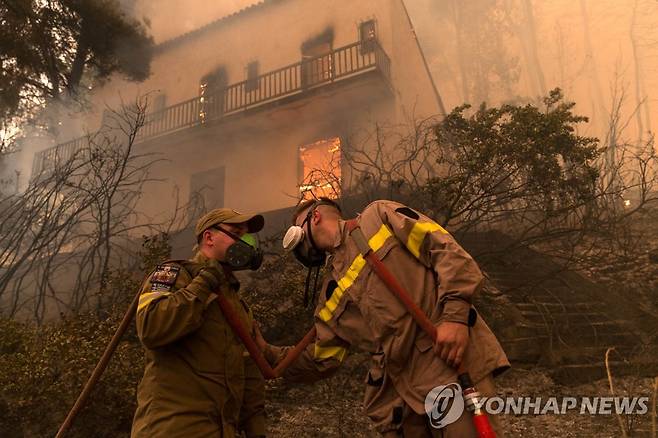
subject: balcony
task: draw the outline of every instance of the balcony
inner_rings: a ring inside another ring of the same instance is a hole
[[[148,115],[135,141],[141,142],[181,130],[210,123],[253,108],[257,108],[279,100],[304,96],[312,92],[328,85],[371,72],[377,72],[387,80],[390,80],[390,60],[376,39],[369,39],[338,48],[320,56],[304,60],[261,75],[256,78],[230,85],[220,90],[187,100]],[[86,144],[86,137],[81,137],[34,154],[32,175],[36,175],[71,157],[74,152]]]

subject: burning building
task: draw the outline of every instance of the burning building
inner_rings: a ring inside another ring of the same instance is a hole
[[[301,196],[339,196],[347,170],[342,152],[345,144],[376,123],[393,125],[403,123],[409,116],[424,117],[439,113],[441,108],[409,18],[401,0],[332,1],[308,0],[264,0],[183,34],[161,42],[156,46],[149,79],[141,83],[132,83],[116,78],[92,91],[92,110],[75,122],[91,133],[107,121],[107,108],[117,106],[138,96],[149,96],[149,113],[137,140],[139,153],[154,153],[165,158],[153,168],[161,182],[148,184],[140,207],[150,216],[165,215],[175,207],[171,194],[175,187],[183,198],[201,192],[206,209],[227,206],[246,211],[271,211],[293,206]],[[53,165],[53,160],[74,150],[84,140],[80,138],[58,138],[61,144],[34,154],[33,175]]]

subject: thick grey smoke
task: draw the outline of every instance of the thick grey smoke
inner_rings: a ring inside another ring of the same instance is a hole
[[[428,58],[430,66],[447,108],[466,102],[476,106],[485,101],[490,105],[536,99],[556,87],[562,88],[568,99],[577,102],[576,112],[591,117],[587,134],[604,139],[608,133],[610,114],[615,106],[613,102],[623,97],[621,108],[622,126],[629,122],[620,139],[634,143],[648,140],[650,132],[658,128],[658,97],[654,94],[658,87],[658,26],[654,25],[658,12],[658,2],[651,0],[555,0],[551,1],[513,0],[405,0]]]
[[[218,1],[196,0],[138,0],[133,8],[133,14],[138,18],[146,18],[150,24],[152,34],[157,43],[170,39],[203,26],[217,19],[259,2],[258,0],[224,0]]]
[[[184,2],[177,0],[126,0],[122,1],[125,10],[136,18],[147,22],[156,44],[193,30],[224,16],[228,15],[258,2],[254,0],[225,0],[213,2],[202,0],[189,0]],[[24,142],[20,151],[5,158],[3,165],[0,169],[0,180],[15,180],[18,174],[18,188],[20,192],[26,187],[32,168],[34,154],[64,141],[85,135],[85,125],[80,113],[81,108],[78,104],[66,107],[50,108],[43,114],[44,119],[50,120],[53,126],[50,132],[56,132],[56,136],[50,136],[40,133]],[[11,182],[12,192],[16,184]]]
[[[483,102],[492,105],[508,102],[533,102],[555,87],[563,88],[567,98],[577,103],[576,112],[590,117],[591,121],[583,133],[605,139],[609,132],[609,120],[616,102],[623,98],[620,115],[622,130],[619,140],[640,144],[647,141],[658,124],[658,64],[658,28],[654,23],[658,12],[658,2],[651,0],[576,0],[556,0],[549,2],[526,0],[404,0],[439,90],[448,109],[466,102],[476,106]],[[212,2],[204,0],[125,0],[131,5],[128,9],[136,18],[148,21],[156,44],[198,28],[261,1],[255,0],[225,0]],[[45,140],[27,145],[24,153],[14,158],[22,175],[30,175],[33,153],[58,142]],[[70,122],[75,118],[69,111],[59,112],[56,118],[67,119],[66,128],[71,132],[61,133],[59,138],[70,139],[84,134],[82,125]],[[15,169],[6,169],[13,175]]]

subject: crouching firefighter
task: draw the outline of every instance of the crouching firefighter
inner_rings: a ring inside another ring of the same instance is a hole
[[[482,285],[483,277],[476,263],[443,228],[423,214],[396,202],[376,201],[367,206],[355,221],[343,221],[339,206],[331,199],[321,198],[301,203],[293,216],[293,224],[284,238],[284,248],[293,250],[297,259],[309,268],[327,265],[328,273],[321,287],[315,312],[316,339],[284,373],[283,377],[292,381],[311,382],[331,375],[344,360],[349,347],[355,347],[371,353],[371,363],[367,378],[364,405],[366,413],[383,436],[427,437],[438,436],[459,438],[477,436],[471,413],[467,412],[440,428],[430,420],[425,407],[426,396],[436,387],[457,382],[457,368],[466,369],[482,396],[495,395],[493,377],[509,367],[507,358],[496,338],[470,304]],[[354,228],[360,229],[368,248],[397,282],[407,291],[410,298],[431,323],[428,330],[434,336],[429,336],[414,320],[409,310],[367,262],[354,237]],[[290,347],[270,346],[260,337],[260,345],[269,361],[276,362],[282,358]],[[490,418],[491,425],[498,436],[502,436],[498,420]]]
[[[216,302],[218,292],[230,303],[244,326],[253,334],[256,326],[251,312],[238,295],[239,283],[232,271],[247,269],[257,270],[263,259],[254,234],[263,228],[263,216],[242,214],[224,207],[209,212],[198,221],[195,230],[199,250],[192,259],[167,261],[158,266],[143,283],[136,316],[137,333],[145,349],[146,362],[144,374],[137,391],[137,407],[134,417],[131,436],[135,438],[215,437],[230,438],[244,432],[249,438],[265,436],[264,407],[264,379],[240,341],[234,334]]]

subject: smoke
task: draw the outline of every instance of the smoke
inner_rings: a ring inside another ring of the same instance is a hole
[[[628,142],[640,144],[648,140],[650,131],[658,126],[658,73],[658,27],[654,24],[658,12],[658,2],[647,0],[555,1],[547,2],[524,0],[503,1],[499,0],[406,0],[407,5],[437,84],[447,107],[453,107],[465,102],[476,106],[483,102],[492,105],[508,102],[533,102],[557,86],[563,89],[568,100],[577,102],[576,112],[590,117],[587,134],[604,139],[608,133],[610,114],[614,107],[613,100],[622,98],[622,125],[628,123],[622,135]]]
[[[20,131],[15,152],[2,156],[0,168],[0,181],[11,181],[4,190],[4,195],[23,191],[27,188],[32,172],[35,154],[68,140],[80,137],[87,133],[83,110],[84,106],[79,102],[67,102],[57,103],[51,102],[48,107],[40,111],[38,118],[30,122],[25,122],[19,127]]]
[[[32,170],[34,154],[68,140],[85,135],[87,130],[82,113],[85,109],[75,102],[63,105],[51,106],[42,112],[40,118],[48,128],[45,132],[25,126],[20,126],[28,140],[22,142],[19,151],[3,158],[2,166],[0,166],[0,181],[5,181],[3,193],[25,190]],[[224,0],[217,2],[210,2],[203,0],[191,0],[184,2],[176,0],[122,0],[121,4],[127,13],[147,23],[156,44],[198,28],[213,21],[259,2],[254,0]],[[24,132],[31,129],[35,132]],[[97,112],[103,109],[96,108]]]
[[[577,102],[576,113],[590,117],[586,134],[605,139],[609,132],[609,120],[615,99],[623,98],[621,126],[626,126],[621,139],[640,145],[649,138],[649,134],[658,124],[658,63],[658,28],[653,22],[658,13],[658,2],[650,0],[603,0],[596,2],[590,0],[541,2],[528,0],[405,0],[406,4],[439,91],[448,109],[466,102],[476,106],[483,102],[491,106],[507,102],[514,103],[535,102],[556,86],[563,89],[567,99]],[[176,0],[124,0],[126,10],[136,18],[147,21],[155,42],[159,43],[196,29],[218,19],[260,2],[256,0],[225,0],[214,2],[203,0],[180,1]],[[20,157],[16,157],[24,183],[31,170],[33,153],[59,142],[52,139],[42,138],[27,145]],[[65,119],[66,133],[61,132],[57,140],[74,138],[85,134],[82,123],[71,122],[74,111],[60,109],[52,117],[55,123]],[[0,175],[6,177],[14,175],[14,169],[5,166],[10,175]]]
[[[139,0],[136,5],[132,8],[132,12],[137,19],[144,19],[149,25],[156,44],[194,30],[220,18],[260,2],[256,0],[224,0],[220,1],[190,0],[183,2],[179,0],[159,0],[155,1]]]

